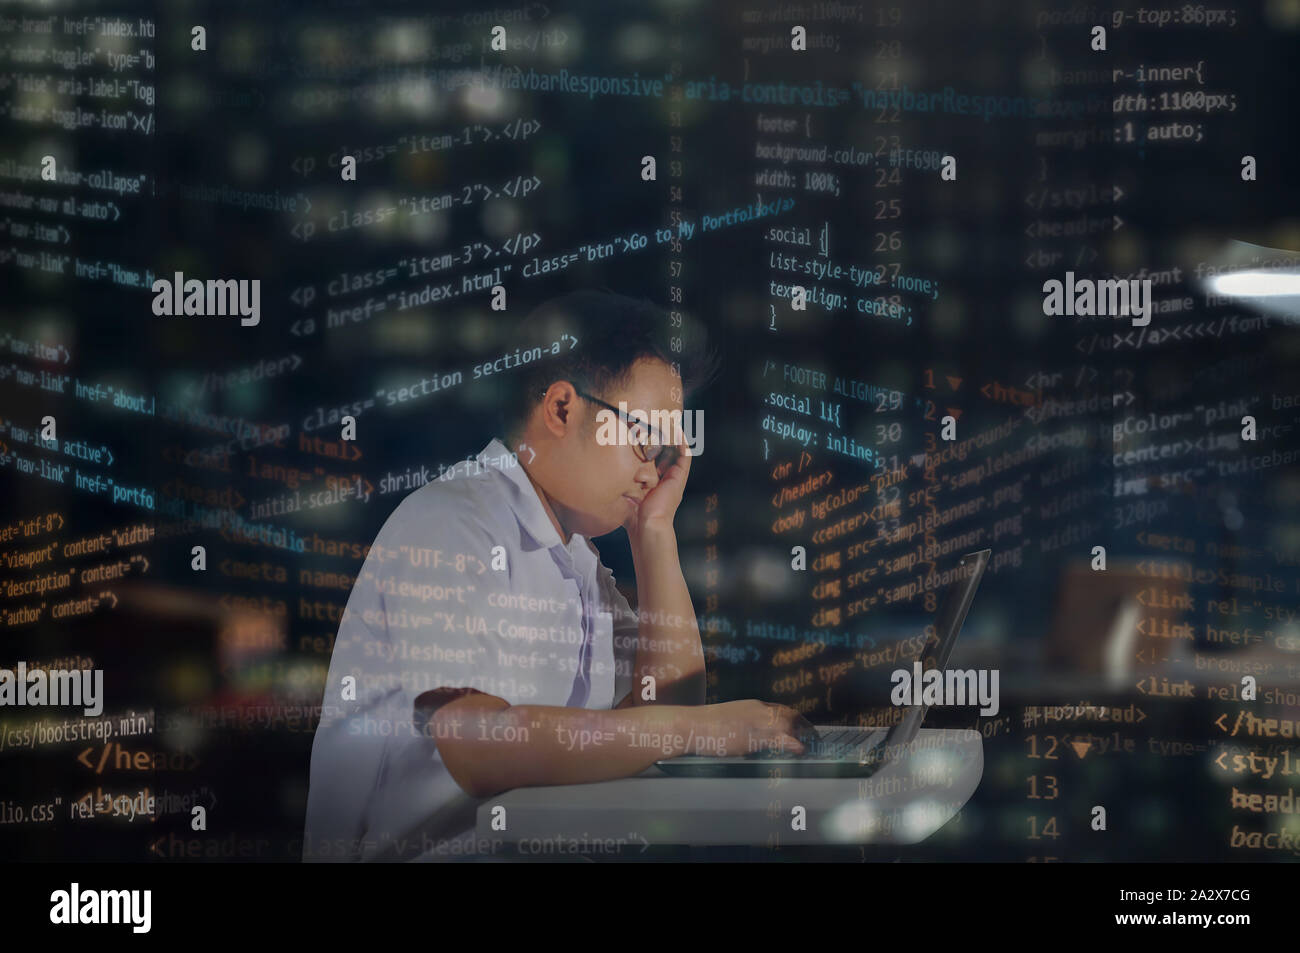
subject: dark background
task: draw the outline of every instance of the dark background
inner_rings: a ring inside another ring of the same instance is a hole
[[[985,735],[985,778],[964,811],[908,859],[1294,860],[1293,852],[1243,849],[1231,832],[1291,830],[1293,816],[1232,810],[1230,789],[1285,795],[1292,778],[1234,775],[1214,760],[1232,743],[1214,721],[1236,706],[1210,700],[1194,657],[1248,656],[1273,667],[1260,684],[1297,693],[1295,624],[1263,623],[1264,609],[1297,609],[1298,479],[1291,464],[1223,476],[1215,463],[1296,449],[1294,430],[1238,442],[1241,410],[1207,423],[1203,409],[1243,400],[1260,427],[1295,427],[1297,413],[1273,402],[1296,391],[1297,327],[1281,317],[1208,336],[1220,318],[1258,319],[1251,305],[1211,306],[1191,273],[1199,262],[1225,267],[1237,241],[1279,259],[1300,246],[1292,175],[1295,23],[1280,6],[1234,10],[1235,24],[1192,23],[1206,8],[1170,5],[1164,28],[1112,17],[1138,8],[1014,4],[528,4],[503,25],[538,48],[483,52],[492,23],[476,6],[224,3],[188,13],[117,3],[77,5],[77,14],[151,21],[156,35],[117,43],[118,51],[148,49],[156,62],[113,72],[104,55],[76,70],[16,59],[16,47],[109,49],[113,38],[22,32],[44,9],[9,8],[0,73],[2,193],[117,203],[116,221],[4,207],[0,309],[10,365],[0,382],[8,524],[58,513],[57,527],[3,543],[8,555],[144,523],[155,532],[125,579],[4,601],[8,610],[112,590],[87,618],[5,622],[0,665],[80,653],[106,669],[106,716],[150,709],[157,729],[123,744],[151,754],[148,769],[92,770],[104,746],[68,743],[3,754],[5,816],[0,835],[13,859],[232,858],[297,859],[314,721],[242,727],[214,712],[303,711],[319,704],[331,638],[350,587],[308,585],[302,571],[355,575],[361,558],[251,543],[230,529],[259,524],[364,548],[407,491],[381,492],[383,477],[462,460],[496,436],[498,388],[469,369],[523,345],[514,324],[536,304],[573,289],[598,286],[653,300],[704,325],[724,358],[721,376],[692,404],[705,410],[706,440],[676,526],[710,661],[710,702],[755,696],[798,706],[817,722],[871,722],[887,700],[889,670],[860,663],[830,683],[816,669],[860,650],[831,647],[808,663],[814,685],[787,692],[777,652],[833,634],[863,648],[914,635],[933,619],[925,596],[886,605],[884,592],[987,544],[995,553],[951,664],[1002,671],[1000,715],[932,711],[929,723],[978,727]],[[900,524],[982,497],[984,510],[905,543],[879,525],[819,547],[804,528],[774,532],[777,465],[833,474],[832,490],[865,483],[877,469],[827,448],[830,434],[911,466],[899,489],[866,493],[868,507],[897,500]],[[1148,601],[1191,595],[1190,604],[1143,618],[1189,626],[1190,638],[1141,637],[1119,688],[1101,677],[1104,632],[1065,639],[1058,608],[1068,567],[1086,565],[1101,544],[1111,566],[1151,577]],[[911,324],[855,312],[848,281],[817,283],[849,297],[848,311],[794,310],[768,286],[797,280],[769,266],[773,251],[813,259],[825,227],[832,261],[937,281],[937,299],[885,288],[910,310]],[[961,115],[912,109],[759,105],[739,100],[744,82],[1050,99],[1078,110],[1073,118]],[[149,291],[32,264],[41,251],[171,276],[261,279],[261,319],[154,316]],[[1043,316],[1042,282],[1179,269],[1184,281],[1154,286],[1155,301],[1191,296],[1192,310],[1153,315],[1148,332],[1187,331],[1137,347],[1126,319]],[[152,509],[22,471],[20,461],[74,462],[65,454],[14,439],[12,426],[35,430],[52,413],[61,436],[111,448],[112,466],[76,466],[153,492]],[[500,64],[528,72],[667,79],[664,98],[454,87],[448,74]],[[194,794],[211,807],[207,832],[190,832],[186,812],[145,820],[69,819],[70,802],[142,791]],[[400,311],[387,296],[478,274],[507,263],[508,312],[491,312],[486,290]],[[298,470],[305,494],[339,483],[374,487],[370,500],[255,519],[251,505],[285,493]],[[458,260],[444,272],[329,298],[330,281],[448,252]],[[785,363],[903,393],[893,408],[784,382]],[[525,279],[526,262],[640,232],[649,247]],[[232,439],[210,426],[219,417],[286,429],[282,441],[205,459],[192,453]],[[1032,706],[1139,705],[1141,723],[1035,722]],[[756,158],[756,142],[871,151],[867,166]],[[1018,420],[1013,436],[938,467],[940,418],[956,409],[959,443]],[[954,487],[954,476],[1037,437],[1057,444],[974,486]],[[57,93],[57,80],[96,77],[152,85],[156,100]],[[406,404],[351,406],[429,375],[460,369],[463,383]],[[699,221],[756,200],[794,199],[780,217],[703,232]],[[1115,468],[1111,454],[1159,442],[1220,440],[1144,466]],[[981,528],[984,540],[891,575],[884,562]],[[64,181],[66,169],[146,176],[138,197]],[[152,415],[78,397],[70,377],[152,399]],[[841,404],[838,427],[768,404],[771,391]],[[127,129],[60,128],[49,108],[129,113]],[[195,194],[204,187],[296,199],[295,211],[246,208]],[[958,179],[889,161],[893,148],[956,156]],[[621,531],[599,541],[602,557],[635,602],[631,561]],[[1234,111],[1157,109],[1159,93],[1231,95]],[[469,192],[475,200],[438,214],[408,216],[399,199]],[[1115,424],[1186,411],[1197,419],[1115,442]],[[292,371],[214,390],[209,379],[288,357]],[[1076,754],[1068,739],[1117,731],[1136,749]],[[1204,79],[1137,83],[1138,66],[1199,66]],[[808,452],[762,428],[767,415],[817,431]],[[399,144],[390,155],[359,154],[357,182],[340,182],[331,154]],[[36,568],[0,567],[8,581],[108,559],[63,556]],[[1196,680],[1195,698],[1149,698],[1145,679]],[[1260,645],[1225,648],[1209,631],[1250,626],[1270,633]],[[870,539],[872,555],[838,573],[814,561]],[[1097,409],[1032,418],[1007,393],[1035,407],[1097,398]],[[387,309],[331,328],[328,312],[360,306],[370,294]],[[356,450],[341,448],[329,411],[357,416]],[[1230,573],[1284,580],[1283,594],[1249,594]],[[63,345],[60,365],[17,352],[13,341]],[[384,222],[339,229],[339,216],[398,207]],[[690,96],[689,82],[730,83],[730,102]],[[59,182],[22,179],[48,153],[59,157]],[[811,249],[770,240],[776,226],[810,229]],[[457,136],[453,148],[410,154],[411,137]],[[758,115],[797,119],[798,134],[760,132]],[[658,245],[653,231],[695,221],[691,239]],[[70,375],[61,393],[17,376],[19,371]],[[1208,604],[1248,596],[1262,602],[1232,618]],[[1113,114],[1116,96],[1144,94],[1151,109]],[[1192,755],[1162,755],[1149,739],[1204,745]],[[13,230],[38,223],[67,229],[50,243]],[[849,590],[844,576],[879,559],[872,583]],[[1183,588],[1150,561],[1173,559],[1191,579]],[[789,639],[746,635],[759,623],[793,627]],[[1190,126],[1192,139],[1150,139],[1172,121]],[[795,187],[756,184],[756,174],[785,169]],[[1192,542],[1193,554],[1150,545],[1153,534]],[[1089,49],[1092,18],[1108,27],[1107,51]],[[809,51],[788,49],[792,24],[808,26]],[[1257,715],[1294,719],[1296,707],[1259,703]],[[1051,207],[1067,190],[1088,196],[1082,209]],[[207,26],[207,52],[189,49],[192,24]],[[1108,806],[1109,831],[1088,828],[1095,804]],[[191,546],[207,547],[207,574],[191,571]],[[641,180],[641,156],[657,156],[657,180]],[[806,547],[809,571],[790,570],[794,545]],[[1240,180],[1245,154],[1258,159],[1258,181]],[[511,197],[502,188],[534,177],[539,187]],[[56,821],[28,820],[59,797]],[[875,594],[870,611],[849,616],[849,603]],[[352,459],[327,456],[316,436]]]

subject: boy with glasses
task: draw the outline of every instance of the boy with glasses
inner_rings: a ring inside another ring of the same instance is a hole
[[[505,441],[493,439],[475,461],[407,496],[384,524],[357,579],[336,640],[312,757],[304,859],[442,859],[474,853],[474,816],[481,799],[515,787],[600,781],[638,774],[667,754],[746,752],[780,745],[800,752],[811,728],[793,709],[750,700],[705,706],[705,665],[698,625],[680,564],[674,522],[693,459],[680,426],[684,391],[706,374],[711,360],[687,360],[679,378],[672,355],[660,342],[668,317],[649,303],[603,292],[579,292],[549,302],[530,315],[520,336],[532,341],[576,340],[570,351],[514,369],[509,378],[515,395],[506,410]],[[590,539],[625,528],[635,570],[638,610],[632,612]],[[674,420],[666,434],[652,420]],[[608,438],[615,417],[618,439]]]

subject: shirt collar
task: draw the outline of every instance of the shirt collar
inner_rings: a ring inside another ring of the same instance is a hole
[[[478,456],[479,465],[499,470],[513,486],[510,495],[512,509],[522,528],[542,547],[550,549],[558,546],[566,550],[578,566],[588,569],[594,566],[595,556],[591,546],[581,534],[573,533],[567,548],[545,510],[535,487],[515,455],[497,438],[493,438]]]

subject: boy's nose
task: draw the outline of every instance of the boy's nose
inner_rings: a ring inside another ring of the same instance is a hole
[[[654,462],[642,462],[638,468],[636,474],[636,479],[638,483],[646,487],[647,491],[654,488],[659,481],[659,475],[657,467]]]

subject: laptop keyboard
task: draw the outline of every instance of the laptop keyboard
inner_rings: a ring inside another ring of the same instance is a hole
[[[869,751],[882,741],[889,729],[883,728],[863,728],[835,726],[818,727],[819,739],[815,742],[805,745],[806,749],[804,757],[834,759],[854,758]]]
[[[830,758],[844,757],[860,748],[873,748],[888,732],[888,728],[834,728],[828,729],[818,728],[819,739],[806,747],[812,754],[820,754]]]

